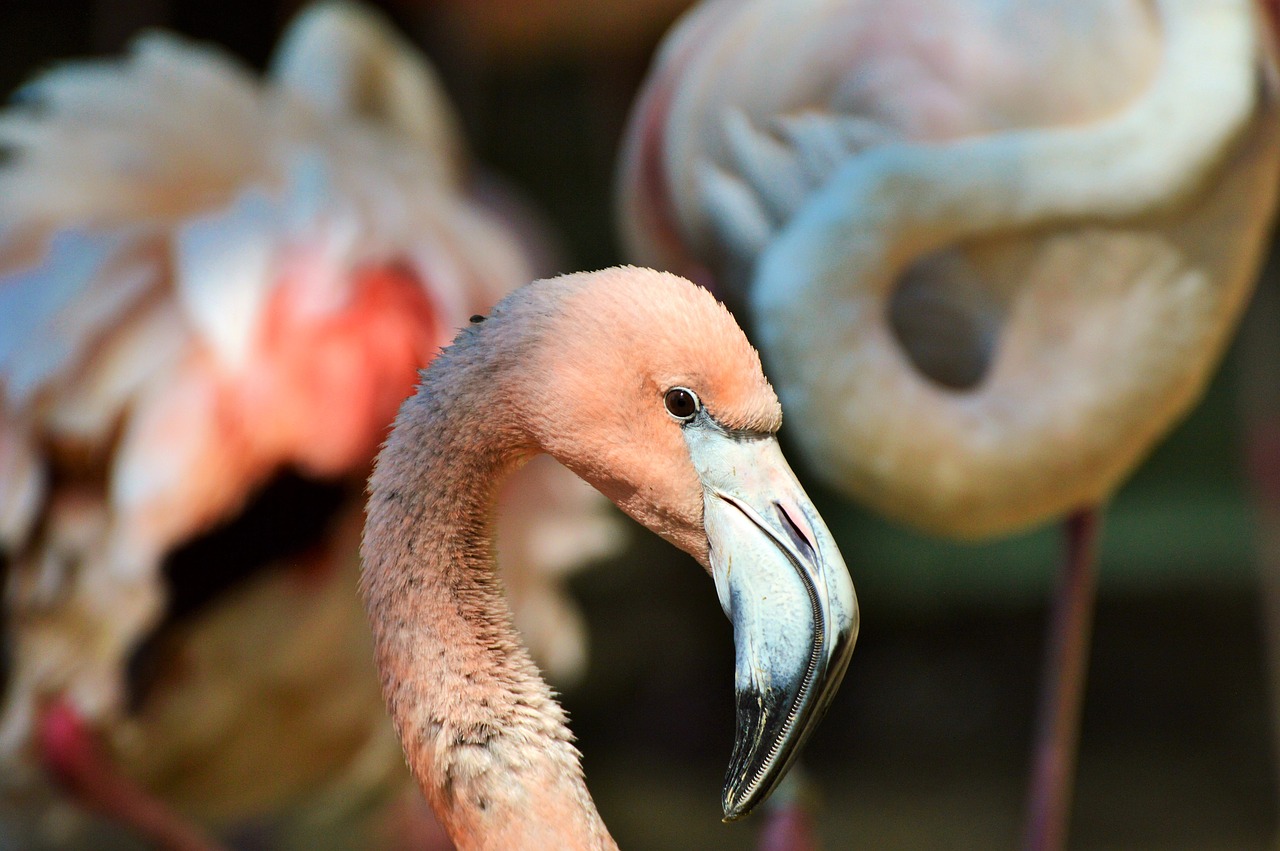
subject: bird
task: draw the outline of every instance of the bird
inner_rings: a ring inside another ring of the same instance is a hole
[[[592,802],[562,711],[516,636],[494,572],[490,521],[495,486],[514,468],[536,453],[550,454],[649,529],[691,555],[712,575],[722,605],[734,626],[738,734],[722,798],[727,820],[744,816],[772,790],[836,691],[857,639],[858,613],[852,582],[830,533],[788,466],[775,439],[782,414],[755,352],[731,316],[709,293],[672,274],[625,266],[534,281],[498,303],[485,322],[465,329],[428,367],[415,393],[402,406],[370,477],[361,584],[385,701],[415,778],[459,849],[616,848]]]
[[[443,88],[425,59],[378,14],[352,3],[323,3],[303,11],[288,29],[262,79],[217,49],[162,32],[140,35],[125,58],[69,63],[35,77],[0,114],[0,554],[6,564],[7,679],[0,732],[5,811],[0,831],[35,822],[15,843],[33,845],[42,830],[63,830],[68,811],[109,809],[126,783],[208,826],[226,828],[291,809],[333,841],[332,813],[360,813],[412,783],[385,722],[355,584],[364,480],[397,407],[448,335],[540,271],[517,228],[473,194],[474,168]],[[566,572],[618,550],[622,534],[605,501],[560,466],[532,464],[503,497],[502,561],[520,629],[559,683],[580,675],[586,663],[584,622],[560,583]],[[165,828],[153,840],[170,844],[191,831]],[[133,814],[107,813],[138,828]]]
[[[1062,847],[1093,596],[1098,510],[1200,396],[1234,331],[1257,274],[1275,208],[1278,149],[1275,49],[1260,6],[1246,0],[1005,4],[986,0],[919,0],[886,8],[863,0],[709,2],[697,4],[664,39],[633,110],[619,162],[617,217],[631,258],[706,280],[743,316],[793,422],[799,455],[813,475],[888,518],[938,536],[974,540],[1006,535],[1066,515],[1069,542],[1052,621],[1026,846]]]

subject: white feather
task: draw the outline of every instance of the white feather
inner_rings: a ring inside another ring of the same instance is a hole
[[[260,324],[263,310],[274,283],[276,250],[281,232],[281,218],[277,203],[258,187],[251,187],[237,198],[229,208],[193,219],[179,227],[175,234],[175,284],[180,302],[194,327],[228,367],[238,370],[246,367]]]
[[[75,354],[78,341],[74,334],[64,332],[83,330],[83,326],[70,328],[58,324],[58,318],[70,312],[68,308],[91,289],[120,249],[129,241],[125,233],[95,233],[78,230],[55,232],[41,262],[36,266],[0,278],[0,376],[8,404],[15,409],[25,406],[41,382],[59,370]],[[119,307],[135,288],[127,284],[110,295],[125,299],[111,298],[108,308]]]

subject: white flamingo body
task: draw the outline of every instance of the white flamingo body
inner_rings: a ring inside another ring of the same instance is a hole
[[[622,177],[623,221],[638,256],[674,264],[708,263],[750,316],[785,405],[806,423],[801,447],[819,475],[891,517],[942,534],[977,537],[1009,532],[1105,499],[1199,396],[1249,295],[1273,211],[1277,156],[1274,65],[1249,3],[1190,4],[1068,3],[1007,4],[941,0],[897,5],[891,15],[861,2],[706,4],[691,14],[666,44],[633,121]],[[758,62],[760,56],[797,57],[791,62]]]
[[[813,473],[886,516],[932,533],[962,538],[992,537],[1070,514],[1068,555],[1052,620],[1025,843],[1028,848],[1064,847],[1093,595],[1094,513],[1199,397],[1228,343],[1252,288],[1274,215],[1280,146],[1274,47],[1263,5],[1245,0],[1188,0],[1004,3],[993,0],[915,0],[890,6],[857,0],[711,0],[694,9],[668,37],[633,116],[619,183],[624,232],[636,257],[696,274],[706,269],[746,315]]]

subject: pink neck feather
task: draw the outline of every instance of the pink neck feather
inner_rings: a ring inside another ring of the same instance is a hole
[[[503,383],[502,365],[513,355],[509,334],[486,333],[497,328],[473,328],[436,360],[415,396],[404,404],[372,478],[364,543],[362,588],[372,628],[384,696],[415,777],[459,849],[616,849],[591,800],[563,713],[518,638],[496,574],[491,541],[494,497],[501,480],[533,452]]]

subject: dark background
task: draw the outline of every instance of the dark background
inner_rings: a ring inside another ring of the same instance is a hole
[[[1273,842],[1276,817],[1275,744],[1254,516],[1245,469],[1243,404],[1274,405],[1274,385],[1242,394],[1240,376],[1253,368],[1237,344],[1201,405],[1116,496],[1104,528],[1100,593],[1072,832],[1074,848],[1261,848]],[[819,794],[821,828],[828,848],[1013,848],[1018,833],[1047,606],[1059,544],[1054,527],[981,547],[930,540],[879,520],[807,482],[839,540],[857,586],[864,619],[858,648],[838,700],[809,746],[806,763]],[[563,695],[584,752],[587,775],[605,818],[623,848],[750,847],[754,828],[719,824],[719,788],[732,737],[730,634],[709,581],[692,562],[655,538],[636,532],[626,556],[578,575],[572,582],[590,621],[593,664],[586,681]],[[610,25],[548,12],[560,29],[528,23],[495,35],[482,24],[502,3],[435,2],[376,3],[436,62],[464,120],[476,159],[509,180],[544,210],[563,238],[566,271],[622,261],[612,230],[611,185],[621,125],[652,50],[680,3],[611,3],[632,10]],[[58,59],[119,52],[138,28],[159,25],[214,42],[259,68],[298,3],[245,0],[0,0],[0,93]],[[1255,341],[1280,337],[1274,314],[1250,316]],[[609,2],[599,0],[596,13],[607,22]]]

